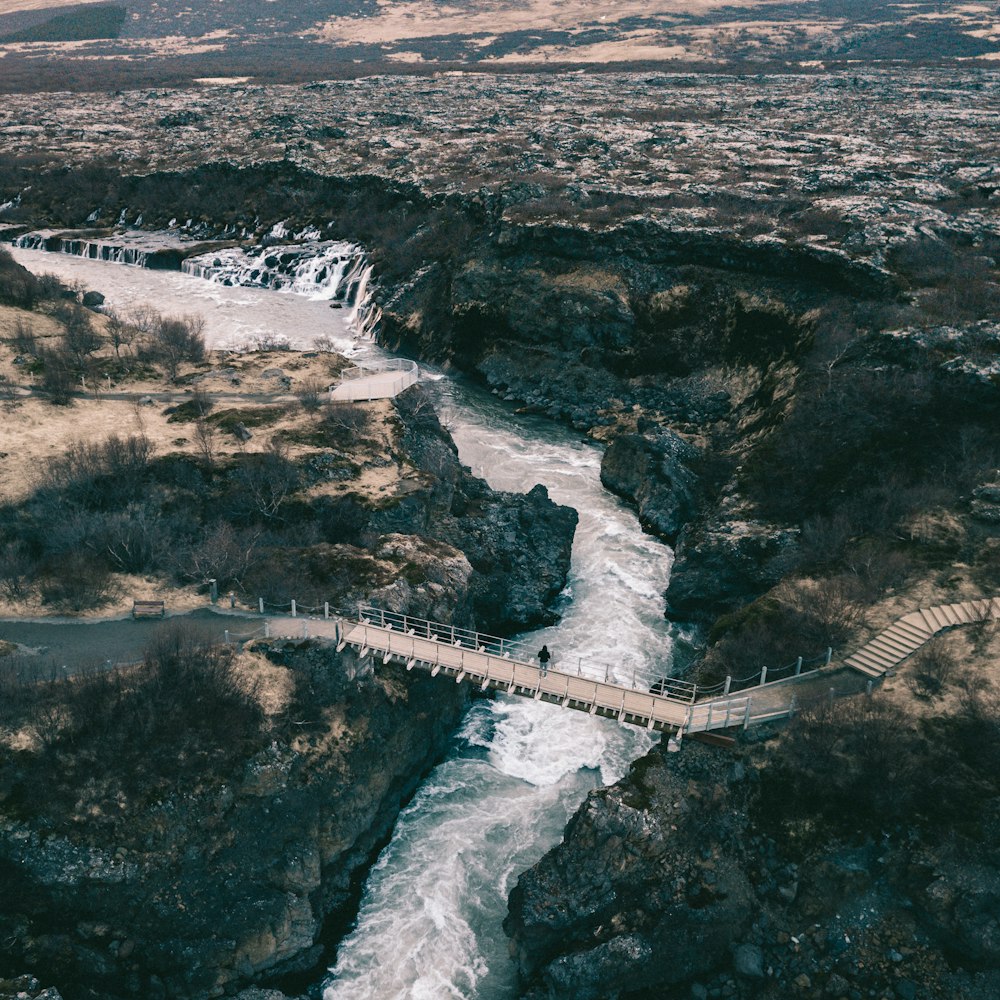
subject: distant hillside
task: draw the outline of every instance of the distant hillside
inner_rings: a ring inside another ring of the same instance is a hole
[[[261,84],[390,74],[423,74],[451,70],[552,72],[576,68],[669,69],[685,72],[796,73],[878,64],[938,64],[966,60],[970,68],[990,69],[1000,57],[1000,32],[995,3],[923,0],[905,4],[855,0],[614,0],[456,0],[445,7],[427,0],[310,0],[284,4],[263,0],[215,0],[182,6],[147,0],[130,0],[127,9],[113,4],[69,5],[53,0],[11,0],[0,14],[0,56],[4,57],[0,93],[51,90],[108,90],[159,85],[182,86],[202,78],[247,77]],[[3,46],[32,42],[31,52]]]
[[[43,22],[0,37],[0,44],[19,43],[80,41],[118,38],[127,17],[127,10],[123,7],[112,5],[101,5],[84,7],[51,17]]]

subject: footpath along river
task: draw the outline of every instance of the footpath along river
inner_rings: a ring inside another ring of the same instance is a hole
[[[564,825],[591,787],[616,780],[651,743],[646,732],[524,699],[499,697],[471,708],[446,760],[433,771],[404,812],[366,884],[355,927],[341,943],[324,987],[325,1000],[442,1000],[449,997],[507,1000],[516,996],[515,974],[501,926],[508,894],[519,875],[559,840]],[[671,668],[673,646],[661,606],[672,558],[669,548],[642,532],[633,512],[604,490],[599,480],[600,450],[571,431],[539,418],[520,415],[481,389],[426,368],[423,379],[458,446],[461,460],[497,489],[525,491],[542,482],[555,501],[575,507],[581,515],[558,625],[531,633],[528,640],[553,649],[556,667],[644,687]],[[48,271],[102,292],[113,307],[150,301],[164,314],[203,314],[209,346],[227,346],[262,333],[282,333],[302,348],[317,337],[329,337],[338,349],[362,357],[381,354],[371,343],[353,343],[343,310],[331,310],[320,289],[309,295],[228,286],[202,278],[35,251],[14,250],[15,258],[34,271]]]

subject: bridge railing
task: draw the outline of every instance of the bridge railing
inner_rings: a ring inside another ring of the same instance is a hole
[[[832,648],[828,647],[824,653],[807,659],[800,656],[796,660],[781,667],[773,668],[762,666],[758,671],[740,678],[726,677],[724,681],[709,686],[697,685],[697,695],[699,699],[704,699],[727,695],[796,677],[829,664],[832,656]]]
[[[357,606],[349,610],[335,607],[326,602],[321,605],[309,606],[295,600],[282,603],[269,602],[258,598],[258,613],[265,616],[270,609],[293,618],[313,615],[318,618],[351,621],[388,629],[422,639],[429,639],[493,656],[537,666],[537,649],[534,641],[513,640],[478,631],[402,614],[371,606]],[[678,701],[691,704],[700,690],[693,682],[673,677],[660,677],[649,687],[632,671],[631,688]],[[608,664],[588,660],[587,676],[591,678],[603,674],[604,681],[626,689],[630,684],[611,680],[617,671]],[[583,677],[584,656],[577,657],[575,670],[562,659],[550,661],[548,673]]]
[[[528,660],[532,658],[531,647],[523,641],[512,640],[475,631],[400,614],[373,607],[360,607],[357,612],[359,621],[399,631],[422,638],[440,641],[501,657]]]

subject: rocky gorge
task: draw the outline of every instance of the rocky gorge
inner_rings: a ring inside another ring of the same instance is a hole
[[[698,669],[712,679],[856,640],[884,611],[937,594],[992,594],[1000,580],[993,497],[999,463],[996,169],[984,144],[995,133],[997,76],[991,72],[909,69],[905,73],[753,78],[630,74],[529,83],[523,79],[386,80],[239,91],[244,108],[222,144],[223,99],[198,91],[106,96],[85,107],[60,94],[8,108],[2,133],[12,142],[3,180],[10,234],[47,226],[110,225],[123,214],[146,225],[183,228],[200,241],[270,240],[273,227],[332,229],[367,246],[377,266],[382,343],[471,373],[513,404],[564,422],[607,444],[601,476],[608,488],[634,502],[644,527],[678,545],[666,613],[704,628],[706,650]],[[619,785],[594,793],[567,828],[564,842],[520,880],[508,922],[526,997],[991,996],[995,993],[995,801],[990,675],[946,682],[956,701],[878,719],[830,720],[804,768],[803,734],[743,745],[734,759],[694,745],[671,757],[654,750]],[[492,544],[445,519],[441,539],[465,551],[481,575],[469,594],[508,628],[507,592],[488,576]],[[905,796],[871,800],[854,825],[828,827],[827,790],[846,814],[879,776]],[[913,790],[920,778],[886,769],[907,756],[935,778],[929,787],[961,791],[938,810]],[[528,497],[519,515],[498,514],[494,529],[553,516],[541,496]],[[958,658],[983,668],[996,663],[995,638],[986,636]],[[202,117],[164,126],[161,142],[140,142],[151,122],[186,109]],[[843,788],[814,762],[825,748],[856,781]],[[484,502],[467,484],[439,507],[453,515]],[[397,531],[406,506],[378,514],[380,530]],[[434,435],[414,449],[434,467],[442,450]],[[27,181],[28,150],[46,169]]]
[[[35,969],[67,997],[216,996],[259,983],[281,983],[292,991],[316,984],[357,907],[360,885],[422,778],[443,758],[471,701],[465,687],[358,662],[355,653],[316,641],[256,640],[241,647],[204,648],[177,617],[149,644],[141,664],[51,681],[15,643],[4,643],[0,663],[4,702],[0,723],[0,875],[3,885],[3,969]],[[243,441],[230,455],[218,437],[210,456],[164,454],[140,472],[144,502],[155,507],[168,469],[170,503],[182,488],[212,489],[270,455],[261,424],[285,439],[285,486],[296,496],[279,519],[293,530],[262,554],[268,586],[282,588],[325,587],[329,596],[465,626],[515,631],[552,618],[554,600],[565,584],[577,513],[552,502],[541,485],[525,495],[495,492],[460,464],[454,444],[422,389],[412,388],[391,404],[349,405],[324,424],[322,407],[242,408]],[[343,365],[330,355],[286,361],[289,376],[252,352],[220,366],[211,357],[185,374],[204,390],[218,377],[233,385],[265,373],[309,385],[310,363]],[[122,496],[80,502],[72,480],[56,487],[66,521],[113,513]],[[40,490],[4,504],[4,530],[27,543]],[[215,497],[209,507],[229,511],[228,532],[245,531],[248,514]],[[21,323],[48,320],[41,307],[17,312]],[[170,432],[173,448],[183,444],[184,409]],[[156,418],[149,413],[142,426],[154,438]],[[170,532],[169,517],[159,515],[159,532]],[[8,263],[8,270],[30,286],[30,278]]]

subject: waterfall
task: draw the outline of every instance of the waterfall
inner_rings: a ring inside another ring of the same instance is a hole
[[[19,248],[69,254],[94,260],[99,260],[141,267],[149,267],[149,249],[122,245],[108,242],[61,236],[47,231],[25,233],[14,240],[13,245]]]
[[[258,246],[247,248],[230,248],[186,258],[181,265],[184,272],[225,286],[256,287],[301,295],[317,300],[329,300],[332,306],[350,308],[347,322],[359,335],[371,337],[382,315],[373,300],[370,286],[373,268],[360,246],[348,242],[330,241],[288,245]]]

